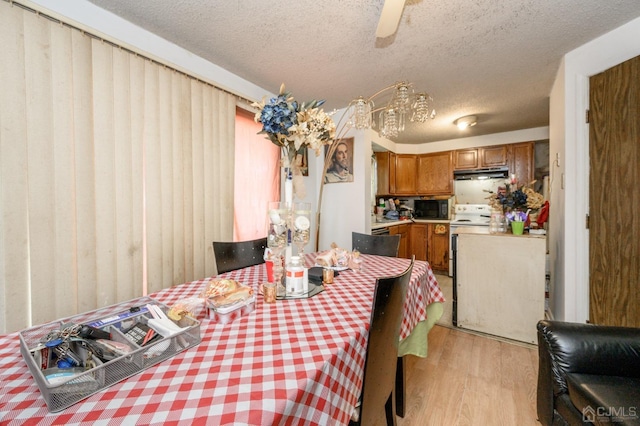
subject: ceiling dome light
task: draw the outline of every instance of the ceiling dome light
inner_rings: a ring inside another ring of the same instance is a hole
[[[469,127],[475,126],[477,123],[477,117],[473,115],[469,116],[467,116],[459,118],[458,119],[454,121],[454,123],[460,130],[464,130]]]

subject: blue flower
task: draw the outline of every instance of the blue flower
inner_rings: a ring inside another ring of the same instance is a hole
[[[297,123],[296,116],[297,103],[294,100],[291,104],[287,103],[287,95],[283,94],[275,98],[271,98],[268,104],[265,105],[260,114],[260,121],[263,125],[263,129],[266,133],[275,134],[289,135],[288,129]]]
[[[520,209],[527,209],[527,195],[522,189],[518,189],[511,191],[511,188],[507,183],[505,191],[499,191],[497,195],[498,202],[502,205],[505,210]]]
[[[335,123],[319,106],[323,104],[324,100],[318,101],[314,100],[300,104],[286,91],[283,83],[278,97],[273,97],[266,101],[266,97],[260,102],[251,104],[258,109],[254,120],[262,124],[262,129],[259,133],[266,134],[269,140],[282,148],[283,154],[291,162],[296,152],[303,146],[313,148],[318,156],[320,149],[320,145],[331,143],[335,136]]]

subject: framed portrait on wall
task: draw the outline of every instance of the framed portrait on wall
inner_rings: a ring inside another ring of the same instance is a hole
[[[325,171],[324,179],[324,183],[337,183],[354,182],[353,168],[354,138],[347,138],[345,139],[341,139],[337,142],[337,146],[332,156],[328,167]],[[325,146],[325,159],[329,150],[329,146]]]

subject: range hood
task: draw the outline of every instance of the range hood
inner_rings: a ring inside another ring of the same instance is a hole
[[[504,178],[508,177],[508,167],[500,167],[498,168],[491,168],[468,170],[460,170],[454,171],[454,180],[479,180],[493,178]]]

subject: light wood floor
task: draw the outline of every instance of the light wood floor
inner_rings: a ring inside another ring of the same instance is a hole
[[[519,345],[436,325],[429,333],[428,357],[424,359],[412,356],[406,357],[408,367],[407,400],[405,418],[397,418],[399,426],[413,425],[418,426],[491,425],[538,425],[536,411],[536,388],[538,364],[537,348],[532,345]]]

